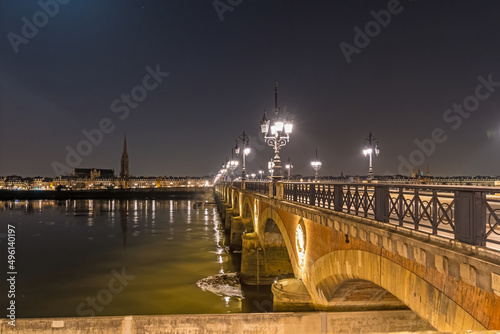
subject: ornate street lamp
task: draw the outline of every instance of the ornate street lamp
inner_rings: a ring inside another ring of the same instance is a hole
[[[219,173],[222,178],[222,179],[227,181],[227,157],[226,160],[223,161],[222,167],[220,171],[219,172]]]
[[[365,147],[363,151],[364,156],[369,156],[369,170],[368,174],[369,180],[373,180],[373,172],[372,159],[373,153],[375,153],[377,157],[378,156],[380,152],[378,145],[378,139],[372,135],[371,131],[368,136],[365,140]]]
[[[318,159],[317,148],[316,150],[316,160],[312,161],[311,164],[312,167],[315,171],[315,181],[319,180],[318,179],[318,173],[322,166],[322,162]]]
[[[282,168],[279,154],[279,150],[284,146],[285,146],[290,139],[290,134],[292,133],[293,123],[288,119],[286,117],[278,106],[278,86],[276,82],[275,87],[275,99],[274,116],[272,120],[268,120],[265,110],[261,123],[261,130],[268,145],[274,148],[275,155],[273,159],[273,173],[272,177],[274,182],[282,178]]]
[[[236,159],[235,161],[233,154],[234,150],[232,147],[232,157],[230,161],[228,161],[227,166],[227,167],[231,173],[230,174],[230,180],[231,182],[234,178],[234,171],[237,167],[239,164],[239,163]]]
[[[287,169],[288,175],[287,180],[290,180],[291,170],[292,168],[293,170],[293,165],[292,165],[290,157],[288,157],[287,164],[285,166],[286,171]]]
[[[242,135],[237,137],[236,140],[236,144],[235,151],[236,155],[242,154],[243,163],[242,164],[242,181],[246,181],[246,172],[245,157],[250,153],[250,149],[251,148],[247,147],[249,142],[249,138],[245,133],[245,131],[243,131]],[[242,151],[239,145],[240,140],[243,147]]]

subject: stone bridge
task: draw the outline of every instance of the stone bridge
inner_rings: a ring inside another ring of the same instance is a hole
[[[225,227],[230,233],[230,249],[242,251],[241,274],[242,281],[247,284],[273,284],[274,304],[277,310],[298,310],[311,309],[324,311],[357,310],[409,309],[440,331],[500,329],[500,230],[496,192],[500,193],[500,188],[450,187],[366,183],[362,184],[344,184],[247,182],[243,183],[218,183],[215,187],[216,198]]]

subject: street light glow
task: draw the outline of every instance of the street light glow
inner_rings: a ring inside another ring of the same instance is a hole
[[[316,150],[316,160],[312,161],[311,164],[312,167],[315,171],[315,181],[317,181],[318,177],[318,173],[322,166],[322,162],[318,159],[317,148]]]
[[[364,156],[369,156],[369,169],[368,176],[371,181],[373,178],[373,165],[372,161],[374,152],[377,157],[379,155],[380,151],[379,147],[378,146],[378,139],[372,135],[371,131],[368,136],[365,140],[365,147],[363,151]]]
[[[276,130],[280,132],[283,131],[284,125],[285,124],[281,121],[277,121],[276,120],[275,125]]]

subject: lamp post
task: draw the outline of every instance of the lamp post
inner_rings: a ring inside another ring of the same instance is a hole
[[[239,161],[235,160],[233,154],[234,150],[232,147],[232,157],[230,161],[228,161],[227,166],[227,167],[230,171],[230,181],[233,181],[234,177],[234,171],[237,167],[239,163],[237,162]]]
[[[293,168],[293,165],[292,165],[290,157],[288,157],[287,164],[285,166],[286,171],[287,169],[288,175],[287,180],[290,180],[291,169]]]
[[[293,123],[283,115],[280,108],[278,108],[278,86],[276,82],[275,87],[275,99],[274,116],[272,120],[268,120],[265,111],[261,122],[261,130],[264,136],[265,141],[269,146],[273,147],[275,155],[273,159],[273,173],[272,175],[273,181],[279,181],[282,177],[282,168],[279,153],[281,147],[285,146],[290,139],[290,134],[292,133]]]
[[[225,161],[224,159],[223,161],[222,167],[220,171],[221,176],[223,179],[223,180],[227,181],[227,157]]]
[[[242,166],[242,181],[246,181],[246,171],[245,158],[250,152],[250,148],[247,147],[249,142],[249,138],[245,133],[245,131],[243,131],[242,135],[237,137],[236,140],[235,154],[239,155],[241,151],[243,158],[242,156],[243,161]],[[243,147],[242,151],[239,145],[239,144],[240,140]]]
[[[259,176],[259,177],[262,181],[263,178],[264,170],[262,170],[262,165],[259,171],[258,170]]]
[[[365,140],[365,147],[363,151],[364,156],[369,156],[369,169],[368,176],[369,180],[373,180],[373,168],[372,159],[373,153],[375,153],[377,157],[378,156],[380,152],[378,145],[378,139],[372,135],[371,131],[368,136]]]
[[[268,170],[272,179],[274,171],[273,169],[274,165],[272,158],[271,161],[268,162]]]
[[[315,181],[319,180],[318,179],[318,173],[322,166],[322,162],[318,159],[317,148],[316,150],[316,160],[312,161],[311,164],[312,167],[315,171]]]

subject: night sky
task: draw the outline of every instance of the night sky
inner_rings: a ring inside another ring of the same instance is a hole
[[[58,0],[42,0],[50,15],[38,13],[43,10],[38,1],[2,0],[0,4],[1,22],[0,71],[0,175],[55,176],[57,167],[70,170],[74,167],[114,168],[118,174],[125,130],[127,135],[131,174],[137,176],[200,176],[216,173],[243,130],[251,136],[253,150],[247,161],[247,172],[256,172],[272,158],[272,149],[262,143],[259,123],[264,109],[271,110],[274,104],[274,82],[279,83],[279,104],[295,116],[295,126],[290,142],[281,152],[282,161],[291,157],[295,173],[313,175],[310,163],[317,149],[324,166],[319,175],[366,174],[369,160],[362,154],[365,139],[370,131],[379,139],[380,156],[374,158],[374,174],[408,174],[408,167],[403,167],[402,159],[425,171],[428,165],[432,175],[500,175],[500,2],[492,0],[448,1],[415,0],[367,1],[218,0],[214,2],[209,0],[104,0]],[[83,132],[101,127],[107,132],[95,136],[90,147],[81,144],[86,138]],[[67,149],[76,150],[79,144],[86,156],[66,163]],[[369,24],[369,41],[360,37],[369,22],[375,20],[374,13],[384,24]],[[351,52],[348,63],[340,43]],[[421,141],[427,145],[421,150],[414,140]],[[140,100],[126,99],[133,93]]]

